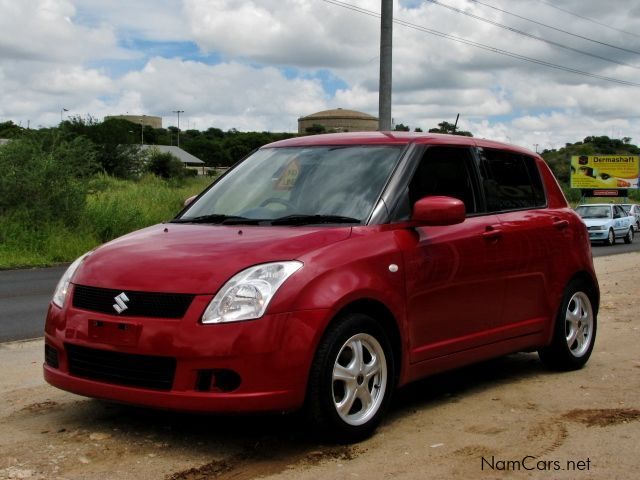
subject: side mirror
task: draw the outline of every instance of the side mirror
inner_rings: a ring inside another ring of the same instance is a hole
[[[197,196],[198,195],[193,195],[185,200],[183,204],[183,207],[186,207],[193,202],[193,201]]]
[[[462,223],[465,219],[466,214],[464,204],[461,200],[450,197],[442,196],[428,196],[417,201],[414,205],[411,220],[419,225],[430,226],[441,226],[452,225]]]

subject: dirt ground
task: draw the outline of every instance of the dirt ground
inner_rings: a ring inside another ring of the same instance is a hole
[[[0,352],[0,479],[157,479],[180,480],[213,479],[397,479],[636,479],[640,462],[640,252],[595,259],[602,292],[598,337],[593,355],[586,368],[572,373],[552,373],[543,369],[535,354],[518,354],[430,378],[399,391],[387,417],[373,438],[354,446],[325,446],[308,439],[296,416],[208,416],[180,414],[127,407],[79,397],[49,387],[42,379],[43,340],[2,344]]]

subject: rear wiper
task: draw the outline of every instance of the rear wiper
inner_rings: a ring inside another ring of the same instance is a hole
[[[172,220],[170,223],[204,223],[217,224],[240,223],[255,223],[263,221],[259,219],[252,219],[240,216],[227,215],[223,214],[210,214],[201,216],[181,218]]]
[[[355,218],[336,215],[311,215],[295,214],[281,217],[271,220],[271,225],[298,225],[321,224],[338,224],[343,223],[356,224],[360,224],[361,220]]]

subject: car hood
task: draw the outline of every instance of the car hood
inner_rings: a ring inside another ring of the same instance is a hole
[[[344,240],[350,236],[351,227],[286,227],[228,226],[181,224],[165,224],[151,227],[123,236],[100,247],[87,257],[72,280],[74,284],[125,290],[201,294],[213,294],[233,275],[250,266],[273,261],[292,260],[321,247]]]

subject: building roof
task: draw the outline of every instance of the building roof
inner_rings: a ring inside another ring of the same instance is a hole
[[[366,113],[347,109],[338,108],[336,109],[327,110],[307,115],[309,116],[302,117],[298,120],[317,119],[325,119],[330,118],[334,119],[337,118],[350,119],[373,120],[378,121],[377,117],[372,116]]]
[[[179,159],[182,163],[189,165],[204,165],[205,162],[191,154],[176,146],[158,145],[142,145],[141,148],[142,150],[155,149],[162,153],[169,153],[173,155]]]

